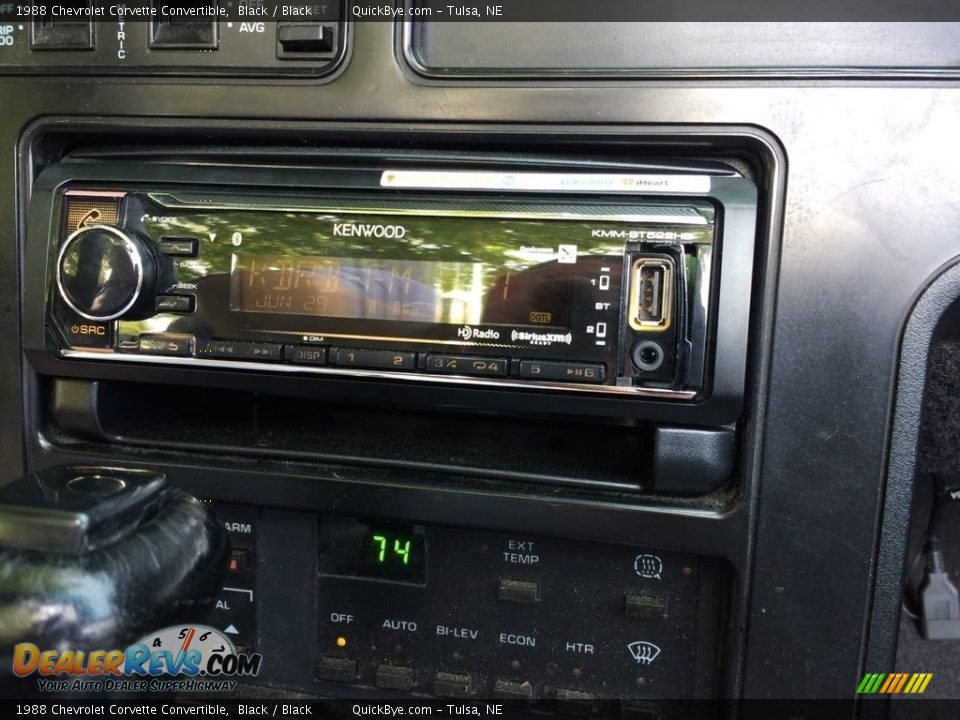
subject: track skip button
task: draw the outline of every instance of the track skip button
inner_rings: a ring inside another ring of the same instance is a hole
[[[282,347],[278,344],[223,340],[209,340],[202,352],[203,357],[232,360],[280,361],[282,353]]]

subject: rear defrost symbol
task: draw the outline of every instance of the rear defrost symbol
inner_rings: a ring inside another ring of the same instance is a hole
[[[627,648],[637,663],[645,665],[651,665],[661,652],[660,648],[654,644],[646,641],[636,641],[628,645]]]
[[[658,556],[650,554],[641,554],[635,557],[634,566],[635,572],[641,577],[647,579],[656,579],[660,580],[663,570],[663,564],[662,559]]]

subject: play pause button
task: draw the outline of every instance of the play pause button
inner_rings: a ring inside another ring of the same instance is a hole
[[[588,383],[603,383],[605,379],[605,365],[600,363],[580,363],[556,361],[523,360],[520,365],[520,374],[522,378],[554,381]]]
[[[200,356],[213,359],[267,361],[280,361],[283,346],[277,344],[222,340],[209,340]]]

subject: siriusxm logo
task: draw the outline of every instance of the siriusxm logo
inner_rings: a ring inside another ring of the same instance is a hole
[[[333,232],[334,236],[346,237],[371,237],[378,238],[399,239],[404,237],[406,233],[405,227],[400,225],[392,225],[357,223],[334,223],[333,228]]]

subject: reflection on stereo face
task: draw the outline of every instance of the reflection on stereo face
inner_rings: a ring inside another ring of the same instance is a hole
[[[54,355],[105,360],[303,374],[565,391],[684,401],[708,399],[719,347],[715,300],[721,291],[717,247],[723,197],[756,197],[752,182],[732,175],[714,178],[716,195],[671,198],[558,194],[530,190],[511,198],[508,190],[472,197],[366,187],[366,195],[353,197],[341,188],[364,188],[348,169],[326,171],[337,196],[278,188],[236,191],[210,181],[222,172],[207,168],[203,184],[150,186],[149,178],[110,194],[108,209],[97,185],[72,177],[36,195],[61,213],[53,219],[53,293],[45,311]],[[736,227],[724,227],[725,259],[752,258],[751,207]],[[92,208],[100,211],[101,224],[78,223]],[[231,187],[238,188],[237,177],[224,172]],[[184,178],[200,170],[182,167]]]
[[[579,277],[576,266],[549,261],[527,267],[512,262],[510,268],[466,262],[365,258],[258,256],[240,254],[233,256],[231,282],[232,309],[241,311],[458,325],[487,323],[520,325],[528,323],[568,326],[574,291],[590,294],[590,277],[582,275],[583,269],[594,269],[608,261],[598,258],[582,258]]]

